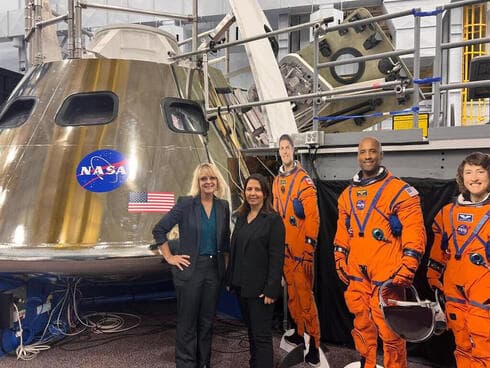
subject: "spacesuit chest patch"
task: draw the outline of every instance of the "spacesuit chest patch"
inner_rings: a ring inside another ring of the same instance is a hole
[[[356,208],[359,210],[363,210],[365,207],[365,201],[363,200],[358,200],[356,203]]]
[[[464,224],[457,226],[457,233],[462,236],[466,235],[468,232],[468,226]]]
[[[368,191],[366,190],[358,190],[357,192],[357,196],[360,197],[367,197],[368,193]]]
[[[458,222],[469,222],[469,223],[473,222],[473,215],[471,214],[459,213],[458,216]]]
[[[282,193],[284,193],[286,188],[287,180],[285,179],[280,179],[280,188]]]

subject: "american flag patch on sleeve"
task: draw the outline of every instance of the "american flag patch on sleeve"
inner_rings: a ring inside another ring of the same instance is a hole
[[[405,189],[405,191],[412,197],[418,195],[419,193],[414,187],[410,186]]]

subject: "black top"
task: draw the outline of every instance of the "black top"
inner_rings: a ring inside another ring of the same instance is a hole
[[[246,241],[247,234],[253,231],[253,225],[255,219],[249,225],[246,220],[243,225],[237,230],[236,239],[236,244],[234,248],[235,250],[233,266],[233,271],[231,283],[233,287],[242,287],[241,277],[242,271],[242,263],[240,260],[244,259]]]
[[[257,297],[261,294],[271,298],[277,299],[281,292],[281,279],[283,271],[285,235],[285,230],[283,222],[279,215],[275,212],[269,213],[260,212],[250,224],[247,223],[246,215],[238,218],[232,237],[230,250],[231,254],[230,266],[227,273],[227,286],[240,286],[242,297]]]

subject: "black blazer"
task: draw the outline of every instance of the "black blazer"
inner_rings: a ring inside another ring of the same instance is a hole
[[[179,240],[177,249],[171,248],[172,254],[185,254],[190,256],[190,265],[181,271],[175,266],[171,267],[174,278],[181,281],[185,281],[190,278],[195,268],[196,260],[199,255],[199,246],[201,230],[201,202],[199,196],[193,197],[188,196],[184,197],[180,197],[174,206],[155,226],[153,230],[153,235],[156,243],[160,245],[168,241],[167,234],[177,223],[179,226]],[[214,202],[216,214],[217,242],[217,252],[218,270],[221,280],[225,274],[225,266],[224,253],[229,252],[230,234],[230,213],[228,201],[215,198]]]
[[[242,284],[240,294],[243,297],[257,297],[261,294],[271,298],[277,299],[281,293],[281,281],[283,269],[285,246],[285,228],[281,218],[276,212],[268,213],[260,212],[252,223],[247,233],[241,233],[240,236],[243,236],[244,248],[244,254],[243,259],[236,259],[236,246],[239,229],[246,223],[246,215],[238,218],[233,233],[231,241],[231,256],[229,268],[227,274],[227,285],[230,286],[233,279],[234,266],[235,262],[241,262],[241,272],[240,279]]]

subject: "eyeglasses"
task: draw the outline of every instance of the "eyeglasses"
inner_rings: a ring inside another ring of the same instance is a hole
[[[217,180],[217,177],[213,176],[204,176],[199,178],[200,181],[204,182],[209,181],[207,180],[213,181]]]

